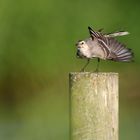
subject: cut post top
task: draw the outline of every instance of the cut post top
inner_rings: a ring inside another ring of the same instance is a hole
[[[114,72],[70,72],[69,75],[70,79],[73,79],[74,81],[83,78],[81,79],[85,78],[83,79],[87,78],[90,79],[94,77],[95,79],[95,77],[100,78],[105,78],[106,79],[108,77],[118,77],[119,74]]]
[[[93,75],[91,74],[100,75],[118,75],[118,73],[114,72],[70,72],[70,75],[78,75],[76,74],[80,75],[78,74],[85,75]]]

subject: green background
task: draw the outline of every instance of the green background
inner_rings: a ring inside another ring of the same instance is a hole
[[[119,72],[120,92],[119,91],[120,99],[120,140],[140,140],[140,26],[140,1],[136,0],[131,1],[129,0],[90,0],[86,1],[82,0],[14,0],[1,0],[0,3],[0,140],[68,140],[69,136],[69,128],[68,103],[69,99],[68,90],[68,73],[74,71],[79,71],[86,61],[75,58],[76,50],[75,44],[79,39],[83,39],[89,36],[87,26],[90,26],[97,30],[100,28],[104,28],[104,32],[109,32],[121,30],[126,30],[132,33],[128,36],[120,37],[117,39],[123,42],[135,52],[135,62],[131,63],[119,63],[104,61],[101,62],[100,70],[104,72]],[[87,70],[91,71],[95,70],[96,65],[96,61],[93,60]]]

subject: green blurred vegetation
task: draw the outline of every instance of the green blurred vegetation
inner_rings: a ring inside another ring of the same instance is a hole
[[[127,0],[108,0],[104,1],[100,0],[90,0],[86,1],[82,0],[58,0],[33,0],[1,0],[0,3],[0,83],[0,140],[68,140],[69,136],[69,128],[68,103],[69,99],[68,90],[68,73],[72,71],[79,71],[84,64],[85,60],[76,59],[75,54],[76,49],[74,45],[77,40],[82,39],[88,36],[87,26],[89,25],[95,29],[104,28],[105,33],[118,30],[126,30],[132,33],[128,36],[117,38],[121,41],[126,43],[129,48],[132,48],[135,54],[135,63],[127,63],[101,62],[101,71],[110,71],[119,72],[120,76],[120,140],[140,140],[140,134],[139,132],[140,128],[140,73],[139,75],[140,67],[140,44],[139,40],[140,34],[140,21],[139,17],[140,9],[140,1],[136,0],[131,1]],[[88,70],[94,70],[96,65],[95,61],[93,61],[88,68]]]

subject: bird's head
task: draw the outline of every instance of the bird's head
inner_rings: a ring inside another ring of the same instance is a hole
[[[81,40],[76,43],[77,51],[77,56],[80,57],[86,57],[87,52],[89,51],[89,47],[86,42],[85,40]]]
[[[86,41],[82,40],[81,40],[77,42],[76,45],[77,49],[84,49],[88,48]]]

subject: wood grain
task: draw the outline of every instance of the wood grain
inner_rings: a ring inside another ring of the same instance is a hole
[[[118,140],[118,74],[116,73],[97,73],[82,72],[78,73],[70,73],[69,80],[70,78],[70,136],[70,140]]]

